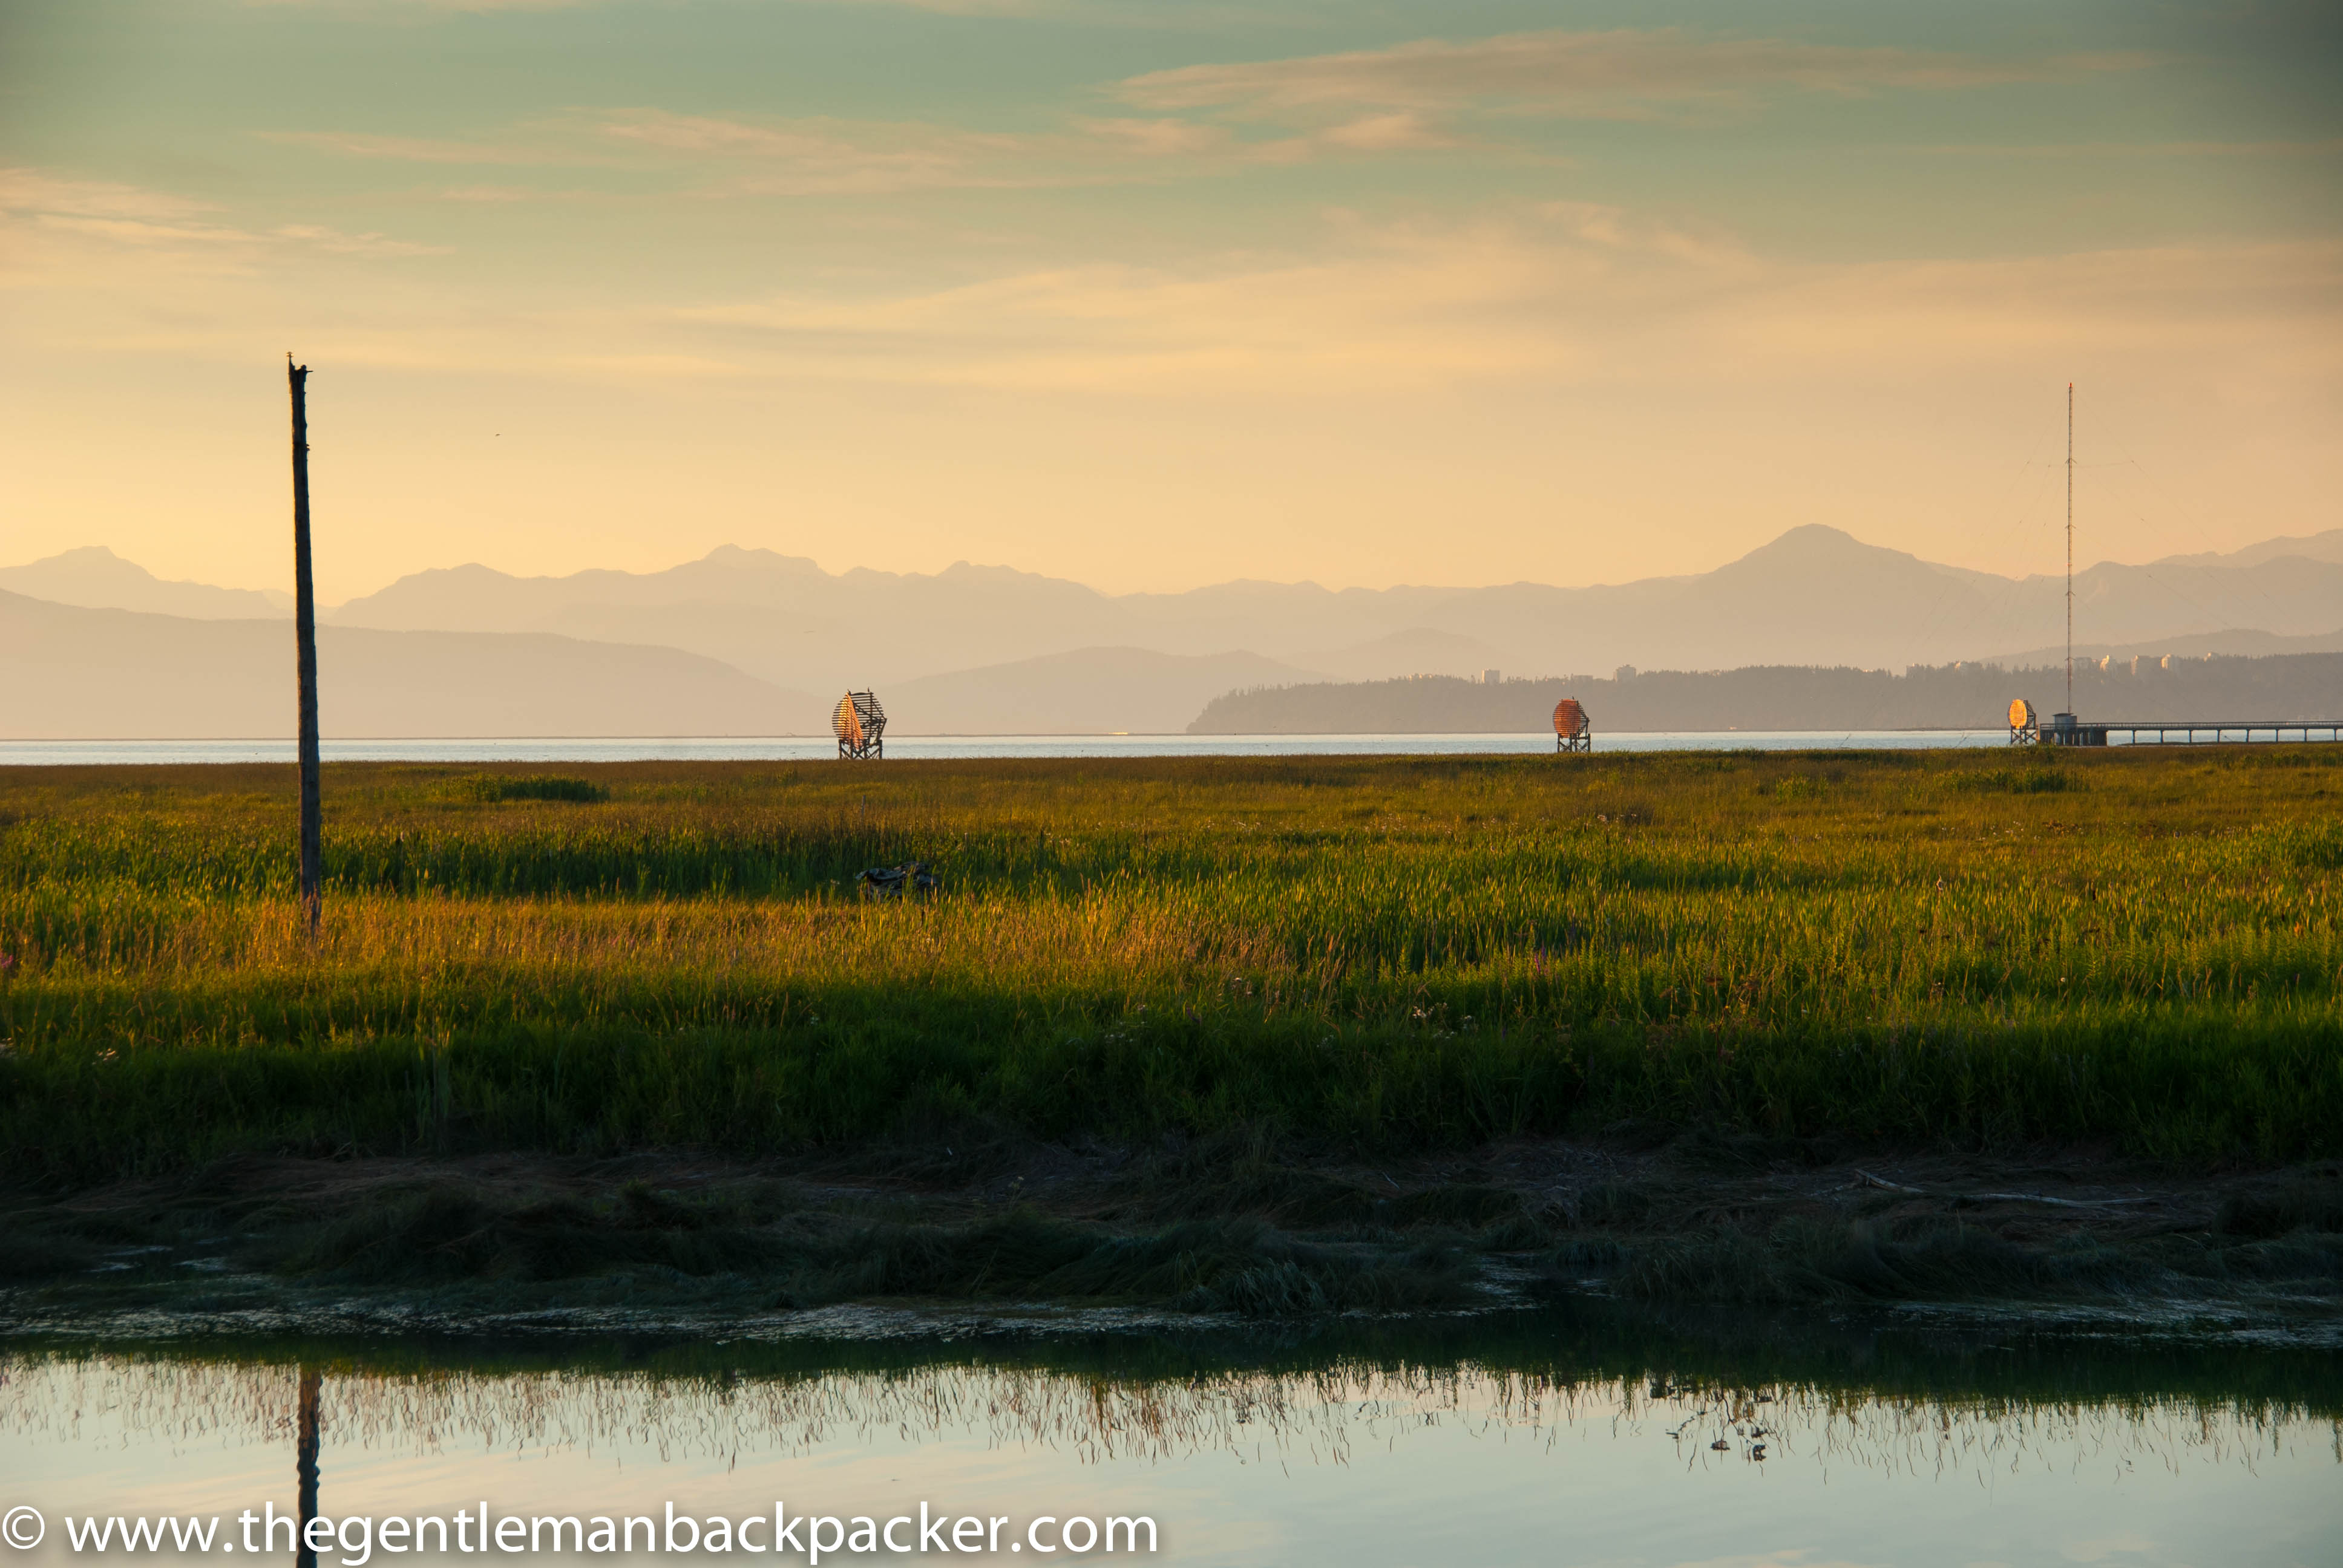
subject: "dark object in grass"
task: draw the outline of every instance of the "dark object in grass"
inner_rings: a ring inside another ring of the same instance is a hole
[[[472,798],[488,803],[520,800],[542,800],[588,803],[605,802],[611,797],[608,788],[579,778],[545,775],[520,776],[482,775],[466,780],[466,790]]]
[[[932,893],[940,885],[940,879],[926,863],[915,860],[900,866],[870,868],[860,873],[856,879],[861,895],[866,900],[899,899],[909,893],[919,895]]]

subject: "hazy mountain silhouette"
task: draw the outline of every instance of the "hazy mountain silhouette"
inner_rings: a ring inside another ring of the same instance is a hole
[[[327,738],[750,735],[827,732],[827,706],[802,693],[781,690],[714,660],[676,649],[592,643],[547,635],[387,631],[321,627],[318,655],[322,731]],[[210,620],[72,607],[0,591],[0,739],[281,737],[294,732],[293,645],[287,621]]]
[[[767,680],[811,691],[1003,666],[1092,646],[1182,655],[1243,652],[1353,678],[1497,668],[1526,675],[1606,669],[1619,664],[1715,668],[1762,663],[1881,666],[1946,662],[2049,641],[2065,625],[2062,578],[2011,578],[1937,565],[1815,526],[1798,528],[1712,572],[1572,589],[1528,583],[1495,587],[1329,590],[1316,585],[1238,581],[1182,593],[1110,596],[1063,579],[961,563],[938,574],[827,573],[809,560],[729,547],[665,572],[518,578],[476,566],[417,574],[332,612],[336,624],[407,628],[523,630],[677,646],[721,658]],[[2259,553],[2253,559],[2097,565],[2077,575],[2077,632],[2096,642],[2124,643],[2247,628],[2284,636],[2325,634],[2343,620],[2343,562]]]
[[[760,677],[818,690],[900,679],[1112,640],[1112,600],[1081,585],[1014,570],[959,563],[940,573],[899,575],[859,568],[833,576],[808,559],[726,546],[696,561],[649,575],[595,569],[561,578],[515,578],[476,565],[416,574],[328,612],[333,624],[400,629],[545,631],[599,639],[664,643],[720,658]]]
[[[2292,557],[2330,563],[2343,563],[2343,528],[2332,528],[2311,536],[2274,538],[2225,555],[2211,552],[2167,557],[2151,565],[2227,566],[2237,567],[2254,566],[2280,558]]]
[[[1499,650],[1476,637],[1423,627],[1415,627],[1312,656],[1311,663],[1343,679],[1375,679],[1433,670],[1483,670],[1499,660]]]
[[[91,608],[112,608],[205,619],[256,618],[292,615],[291,594],[221,588],[188,581],[166,581],[100,545],[73,549],[22,566],[0,568],[0,589],[63,604]]]
[[[1212,698],[1242,687],[1321,679],[1315,673],[1248,653],[1184,656],[1123,648],[1083,648],[1007,665],[914,679],[891,688],[885,696],[891,732],[914,734],[1181,733]]]
[[[1182,593],[1112,595],[1039,574],[960,562],[940,573],[828,572],[809,559],[729,546],[666,571],[518,578],[476,564],[415,574],[326,613],[336,630],[522,634],[683,651],[732,667],[771,699],[875,685],[897,718],[898,732],[1157,730],[1181,728],[1221,690],[1329,676],[1347,682],[1498,668],[1513,677],[1640,668],[1730,668],[1758,665],[1892,668],[1988,658],[2033,662],[2064,629],[2064,580],[2056,575],[2012,578],[1936,564],[1818,526],[1796,528],[1715,571],[1577,588],[1538,585],[1330,590],[1317,585],[1238,580]],[[2151,651],[2278,651],[2316,647],[2343,624],[2343,528],[2213,556],[2177,557],[2139,567],[2103,562],[2077,574],[2077,630],[2082,648]],[[72,552],[10,572],[86,602],[202,604],[201,614],[250,613],[257,594],[158,581],[102,549]],[[614,713],[591,733],[640,732],[647,719]],[[590,718],[593,702],[563,696],[561,712]],[[819,728],[800,715],[784,728]]]

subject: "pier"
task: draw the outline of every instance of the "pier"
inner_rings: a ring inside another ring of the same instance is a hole
[[[2037,722],[2028,709],[2022,723],[2012,722],[2012,744],[2038,744],[2074,747],[2328,742],[2343,740],[2343,720],[2241,720],[2081,721],[2074,714],[2056,713],[2046,725]]]

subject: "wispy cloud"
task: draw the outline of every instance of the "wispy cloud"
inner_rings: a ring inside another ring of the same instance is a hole
[[[1782,384],[1815,377],[1915,376],[2067,355],[2155,352],[2202,364],[2250,360],[2298,383],[2343,374],[2343,244],[2158,248],[1994,260],[1827,265],[1763,256],[1731,239],[1610,207],[1563,203],[1464,226],[1342,226],[1342,239],[1324,255],[1173,269],[1090,265],[1017,272],[944,290],[862,299],[797,296],[669,311],[639,327],[654,337],[676,331],[731,367],[763,366],[768,373],[974,386],[1015,390],[1226,397],[1413,393],[1432,385],[1527,378],[1544,386],[1672,387]]]
[[[560,11],[595,4],[614,4],[618,0],[242,0],[242,4],[252,9],[299,9],[362,12],[472,13],[507,11]],[[806,5],[880,6],[955,15],[1022,17],[1081,11],[1084,7],[1071,0],[796,0]]]
[[[1061,13],[1081,8],[1069,0],[805,0],[805,3],[853,6],[876,6],[908,9],[958,15],[1027,17]]]
[[[480,141],[328,131],[260,132],[262,139],[363,159],[445,165],[573,165],[595,161],[584,148],[562,145],[558,139]]]
[[[697,194],[784,196],[878,196],[925,190],[1072,186],[1213,175],[1258,165],[1385,156],[1465,146],[1470,139],[1415,111],[1397,110],[1342,116],[1321,125],[1246,136],[1223,124],[1177,116],[1070,116],[1046,131],[992,132],[918,121],[690,115],[648,106],[578,113],[482,138],[449,139],[323,130],[266,133],[267,139],[350,158],[442,166],[596,166],[667,176],[669,189]],[[514,201],[542,194],[506,185],[466,185],[442,190],[444,200]]]
[[[2064,79],[2095,72],[2137,68],[2147,62],[2138,55],[2106,54],[2002,59],[1891,47],[1821,45],[1774,39],[1728,37],[1676,28],[1531,32],[1463,42],[1426,39],[1385,48],[1247,63],[1191,65],[1128,78],[1118,88],[1125,102],[1160,110],[1223,109],[1257,116],[1362,106],[1433,110],[1480,104],[1570,115],[1606,116],[1648,114],[1656,106],[1781,90],[1845,95],[1896,89],[1944,90]]]
[[[567,9],[591,0],[242,0],[246,6],[255,9],[301,9],[350,11],[483,12],[502,11],[551,11]]]
[[[1435,125],[1424,115],[1408,110],[1364,116],[1333,126],[1321,133],[1318,140],[1333,146],[1363,152],[1383,152],[1455,147],[1467,139]]]
[[[333,254],[387,256],[402,256],[447,254],[447,247],[394,239],[377,232],[352,233],[325,226],[310,225],[282,226],[268,231],[271,237],[303,245]]]
[[[1216,174],[1261,164],[1396,154],[1462,146],[1468,139],[1414,111],[1397,111],[1355,116],[1287,135],[1245,137],[1222,124],[1176,117],[1074,117],[1061,129],[1040,133],[985,133],[929,124],[806,118],[773,121],[679,116],[649,109],[606,119],[605,135],[676,157],[733,166],[725,188],[769,195],[880,194],[944,187],[992,188],[1091,184]]]
[[[605,136],[685,162],[727,168],[717,189],[760,196],[887,194],[923,189],[1037,187],[1211,175],[1254,165],[1401,153],[1461,146],[1464,139],[1412,111],[1364,116],[1288,135],[1247,138],[1221,125],[1177,117],[1076,117],[1058,130],[1038,133],[985,133],[923,123],[809,118],[765,121],[676,115],[646,109],[607,117],[600,128]]]
[[[2000,143],[1979,142],[1896,147],[1896,151],[1939,156],[2039,159],[2083,159],[2097,157],[2209,158],[2312,158],[2343,156],[2343,137],[2305,141],[2183,141]]]
[[[524,187],[480,185],[443,187],[430,194],[440,201],[475,205],[505,205],[538,199],[541,193]]]
[[[52,231],[85,235],[139,246],[200,245],[214,246],[249,244],[257,236],[244,231],[218,226],[158,223],[143,219],[114,218],[43,212],[33,215],[35,222]]]
[[[820,117],[755,118],[685,115],[648,107],[579,114],[515,128],[510,134],[484,139],[427,138],[336,131],[268,133],[269,139],[348,157],[431,166],[585,166],[666,172],[707,189],[710,175],[722,190],[770,195],[879,194],[948,186],[1039,183],[1038,161],[1064,151],[1060,139],[990,135],[920,123],[844,120]],[[538,194],[506,186],[456,186],[441,194],[451,200],[498,201]]]
[[[683,115],[642,108],[606,117],[598,127],[608,138],[686,161],[724,163],[749,172],[735,176],[736,187],[769,194],[871,194],[943,186],[1012,183],[1014,165],[1029,165],[1038,149],[1030,138],[980,134],[931,125],[809,118],[767,121]]]
[[[218,206],[170,193],[116,183],[78,180],[25,168],[0,169],[0,250],[7,254],[6,281],[15,287],[102,286],[130,269],[161,267],[166,277],[191,272],[212,274],[251,272],[273,256],[301,253],[385,257],[444,254],[444,248],[396,239],[377,232],[352,232],[317,225],[248,226],[217,220]]]
[[[58,177],[33,168],[0,168],[0,212],[35,212],[74,216],[163,223],[183,221],[216,209],[212,204],[124,184]]]

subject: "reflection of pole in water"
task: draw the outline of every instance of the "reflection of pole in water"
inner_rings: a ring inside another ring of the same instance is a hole
[[[317,1553],[308,1543],[308,1523],[317,1516],[319,1466],[319,1411],[320,1372],[305,1365],[299,1369],[297,1460],[299,1533],[297,1539],[297,1568],[317,1568]]]

